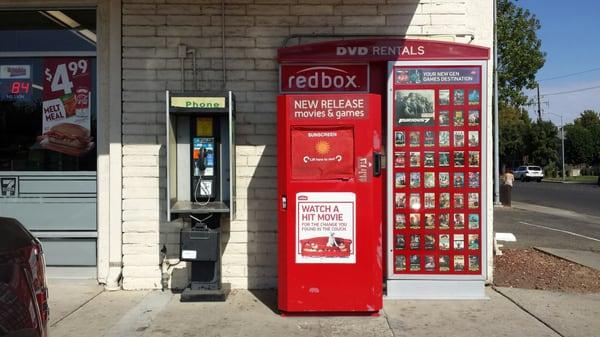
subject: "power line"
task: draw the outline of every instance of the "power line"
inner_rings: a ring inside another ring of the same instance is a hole
[[[558,79],[575,76],[578,75],[591,72],[598,71],[600,70],[600,67],[596,68],[594,68],[578,72],[561,75],[538,80],[538,82],[547,81]]]
[[[579,92],[596,89],[600,88],[600,85],[596,85],[598,86],[595,86],[583,88],[573,90],[558,92],[551,93],[547,94],[543,93],[540,95],[543,97],[558,95],[573,93]]]

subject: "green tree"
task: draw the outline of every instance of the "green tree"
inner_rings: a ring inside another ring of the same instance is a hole
[[[565,160],[567,163],[575,165],[591,163],[593,156],[592,133],[580,124],[574,123],[565,126],[565,132],[566,136],[565,141]]]
[[[566,135],[565,142],[565,154],[567,162],[574,165],[585,164],[591,165],[600,163],[600,115],[592,110],[586,110],[581,113],[580,117],[576,118],[572,124],[565,126],[565,131]]]
[[[539,121],[532,123],[528,134],[525,139],[526,145],[526,152],[528,156],[527,164],[532,164],[541,165],[542,167],[558,162],[558,151],[559,147],[558,142],[558,129],[551,121]]]
[[[536,73],[545,63],[545,53],[541,51],[541,41],[536,35],[541,26],[535,15],[520,7],[511,0],[498,0],[497,7],[498,68],[499,102],[518,107],[526,103],[527,99],[522,93],[524,88],[532,89],[537,85],[535,78]]]
[[[589,130],[596,126],[600,126],[600,118],[599,114],[592,110],[584,110],[579,117],[574,120],[574,124],[579,125]]]
[[[501,113],[499,117],[499,127],[502,131],[499,135],[499,154],[501,163],[509,167],[515,167],[522,164],[526,155],[526,144],[524,136],[528,134],[531,127],[531,121],[526,111],[514,107],[502,105]]]

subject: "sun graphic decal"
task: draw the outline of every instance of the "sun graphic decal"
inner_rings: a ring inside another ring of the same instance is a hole
[[[327,154],[330,151],[331,147],[330,143],[328,141],[322,140],[320,141],[318,141],[315,145],[315,150],[316,150],[318,154],[323,155]]]

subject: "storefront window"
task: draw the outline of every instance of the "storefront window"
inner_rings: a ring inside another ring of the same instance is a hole
[[[0,11],[0,52],[50,52],[80,51],[96,52],[96,10],[38,10],[36,11]]]
[[[96,105],[95,10],[46,10],[42,11],[0,11],[0,72],[0,171],[96,171]]]

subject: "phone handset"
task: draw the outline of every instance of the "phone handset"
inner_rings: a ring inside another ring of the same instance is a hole
[[[200,199],[207,202],[214,197],[214,178],[215,162],[214,164],[215,139],[211,137],[195,137],[193,140],[193,167],[194,185],[193,187],[194,199],[197,203]]]
[[[201,176],[203,175],[205,170],[206,170],[206,160],[207,152],[206,148],[195,148],[193,152],[194,167],[194,171],[193,175],[197,177]]]

